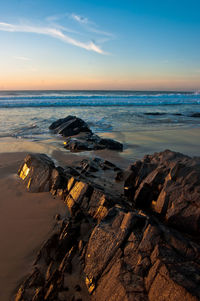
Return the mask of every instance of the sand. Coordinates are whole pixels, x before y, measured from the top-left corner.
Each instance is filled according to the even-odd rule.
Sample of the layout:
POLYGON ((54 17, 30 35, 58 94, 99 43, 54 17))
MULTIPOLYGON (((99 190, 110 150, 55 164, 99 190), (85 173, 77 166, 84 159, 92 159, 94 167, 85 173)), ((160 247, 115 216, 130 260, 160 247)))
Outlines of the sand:
POLYGON ((155 131, 140 131, 136 130, 132 132, 101 134, 102 137, 109 137, 121 141, 125 147, 124 152, 120 154, 116 152, 108 151, 86 152, 75 154, 71 154, 63 148, 60 139, 56 145, 55 141, 50 145, 48 141, 38 142, 30 142, 26 140, 10 138, 0 138, 0 185, 1 189, 0 198, 0 282, 0 301, 8 301, 13 295, 17 286, 21 283, 23 278, 28 272, 35 258, 37 252, 43 243, 49 236, 55 224, 55 215, 58 213, 65 216, 67 209, 61 200, 54 198, 48 193, 30 193, 26 191, 21 181, 16 175, 17 171, 27 152, 42 152, 53 157, 58 165, 66 166, 68 165, 73 166, 82 159, 86 157, 90 157, 99 156, 111 161, 120 167, 125 168, 133 161, 141 158, 146 154, 150 154, 156 151, 161 151, 168 148, 172 150, 177 151, 193 156, 198 156, 200 153, 200 129, 182 129, 155 131))
POLYGON ((20 179, 17 177, 16 172, 25 155, 24 153, 6 153, 0 154, 0 185, 1 189, 0 202, 0 268, 0 301, 9 301, 17 286, 28 272, 36 256, 36 254, 43 242, 47 239, 55 224, 55 216, 58 212, 62 215, 66 214, 66 208, 61 200, 55 199, 48 193, 30 193, 26 192, 20 179))

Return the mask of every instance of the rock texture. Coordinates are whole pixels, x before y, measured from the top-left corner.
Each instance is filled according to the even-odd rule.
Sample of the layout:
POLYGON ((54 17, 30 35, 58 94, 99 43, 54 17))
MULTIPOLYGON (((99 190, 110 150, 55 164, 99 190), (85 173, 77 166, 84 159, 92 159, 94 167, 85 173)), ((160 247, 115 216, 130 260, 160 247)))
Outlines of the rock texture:
POLYGON ((64 147, 72 152, 82 151, 86 150, 88 151, 93 150, 110 149, 108 150, 123 151, 123 145, 119 142, 112 139, 108 139, 100 138, 98 135, 94 134, 88 126, 86 122, 79 118, 75 116, 70 116, 70 115, 65 118, 60 119, 52 123, 49 128, 51 130, 55 133, 62 135, 63 137, 67 138, 64 143, 64 147))
POLYGON ((78 134, 82 132, 87 132, 91 133, 91 131, 88 126, 86 122, 85 122, 81 119, 70 115, 65 118, 61 119, 60 119, 54 122, 50 125, 49 129, 54 131, 56 133, 60 134, 65 137, 72 136, 78 134))
POLYGON ((192 233, 200 231, 200 158, 191 158, 182 154, 167 150, 150 156, 146 156, 143 160, 135 162, 130 168, 131 173, 127 178, 125 182, 125 192, 128 196, 134 207, 157 213, 168 224, 182 231, 192 233))
MULTIPOLYGON (((53 300, 66 300, 119 301, 123 300, 154 301, 160 300, 165 301, 195 301, 200 300, 200 246, 197 234, 199 230, 197 220, 199 206, 197 194, 199 193, 199 158, 192 159, 181 154, 168 151, 150 156, 146 156, 143 160, 136 162, 126 171, 122 171, 110 162, 98 159, 94 160, 83 160, 75 170, 71 171, 77 175, 70 176, 70 170, 54 166, 53 162, 44 156, 45 166, 48 165, 50 176, 46 177, 48 185, 40 185, 39 191, 44 187, 48 187, 50 192, 61 197, 67 205, 70 212, 70 217, 57 217, 56 227, 52 235, 43 245, 39 251, 31 273, 20 286, 14 300, 20 301, 53 300), (113 171, 124 185, 127 197, 118 195, 114 189, 112 193, 88 180, 91 174, 99 173, 99 167, 102 172, 113 171), (160 208, 157 203, 163 193, 168 200, 164 213, 156 208, 160 208), (173 223, 168 217, 168 211, 171 207, 176 212, 177 222, 174 215, 173 223), (193 217, 193 224, 184 217, 189 216, 190 209, 193 217), (184 223, 180 223, 182 218, 187 223, 188 235, 184 223), (183 208, 186 208, 189 215, 185 215, 183 208), (196 210, 195 215, 193 209, 194 203, 196 210)), ((28 155, 18 173, 27 186, 30 179, 38 178, 38 165, 43 155, 28 155)))

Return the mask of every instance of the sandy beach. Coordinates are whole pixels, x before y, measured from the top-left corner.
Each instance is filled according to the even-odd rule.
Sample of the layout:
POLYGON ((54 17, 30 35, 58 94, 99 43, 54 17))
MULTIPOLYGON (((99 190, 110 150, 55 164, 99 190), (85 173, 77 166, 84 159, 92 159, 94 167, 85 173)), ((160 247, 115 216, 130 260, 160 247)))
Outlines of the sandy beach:
POLYGON ((60 200, 54 198, 48 193, 29 193, 26 191, 16 173, 26 154, 22 152, 20 153, 4 153, 0 154, 0 185, 1 189, 0 206, 0 239, 1 243, 0 254, 0 301, 8 301, 14 293, 18 284, 19 284, 27 273, 38 251, 42 244, 48 237, 53 230, 55 222, 55 216, 58 212, 62 215, 66 214, 66 208, 60 200))
POLYGON ((62 148, 62 144, 59 140, 57 146, 54 142, 53 146, 44 142, 33 142, 11 138, 2 138, 0 144, 0 183, 1 187, 0 208, 0 221, 1 225, 0 230, 1 243, 0 260, 1 271, 0 272, 0 297, 1 301, 7 301, 14 293, 17 287, 29 270, 39 248, 52 231, 55 224, 55 215, 59 213, 62 215, 66 213, 66 208, 63 203, 58 198, 54 198, 48 193, 31 193, 27 192, 17 175, 17 171, 26 154, 29 152, 45 153, 53 158, 57 165, 66 166, 74 166, 82 159, 86 157, 93 157, 97 156, 108 160, 116 164, 122 168, 127 168, 130 162, 142 158, 145 154, 163 150, 167 148, 193 156, 198 156, 200 149, 199 137, 200 129, 191 129, 183 130, 179 130, 142 132, 136 131, 132 133, 128 132, 121 133, 101 134, 102 137, 107 137, 116 139, 123 142, 125 146, 124 152, 120 153, 106 150, 102 151, 75 153, 70 153, 62 148))

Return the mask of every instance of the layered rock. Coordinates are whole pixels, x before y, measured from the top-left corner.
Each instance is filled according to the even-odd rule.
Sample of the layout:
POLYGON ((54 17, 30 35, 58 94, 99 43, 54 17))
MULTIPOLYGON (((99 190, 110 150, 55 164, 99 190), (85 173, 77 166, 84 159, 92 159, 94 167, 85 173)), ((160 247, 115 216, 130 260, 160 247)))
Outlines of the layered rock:
POLYGON ((56 133, 61 135, 65 137, 76 135, 82 132, 86 132, 91 133, 91 131, 88 126, 86 122, 81 119, 70 115, 65 118, 59 119, 51 124, 49 128, 49 129, 54 131, 56 133))
MULTIPOLYGON (((190 235, 185 234, 185 228, 180 222, 183 207, 187 205, 189 211, 194 196, 198 215, 198 200, 192 192, 200 191, 198 187, 199 158, 192 159, 178 153, 166 151, 161 153, 148 156, 132 165, 129 170, 123 172, 110 162, 101 160, 83 160, 77 168, 71 171, 76 175, 70 176, 70 168, 66 169, 55 167, 52 161, 44 157, 45 165, 49 166, 50 176, 46 177, 48 185, 40 185, 41 180, 37 181, 42 191, 42 187, 49 187, 50 192, 61 197, 68 207, 71 217, 57 218, 57 225, 52 235, 43 245, 39 251, 32 271, 19 288, 15 301, 60 300, 76 300, 111 301, 132 300, 195 301, 200 300, 200 247, 198 238, 190 227, 190 235), (90 181, 90 173, 97 173, 101 166, 101 173, 110 169, 121 174, 120 179, 125 179, 125 191, 128 198, 118 195, 115 189, 111 193, 90 181), (180 208, 177 223, 172 223, 174 228, 169 227, 170 220, 166 218, 168 208, 163 216, 155 207, 164 188, 169 200, 168 204, 173 201, 176 214, 180 208), (191 197, 188 201, 187 193, 191 192, 191 197), (180 198, 183 194, 187 198, 180 198)), ((39 169, 33 167, 38 166, 42 155, 29 155, 18 173, 27 186, 30 179, 37 178, 39 169)))
POLYGON ((49 128, 51 130, 55 133, 59 134, 68 139, 64 143, 64 147, 72 152, 81 151, 99 150, 106 149, 118 151, 123 151, 123 145, 119 142, 112 139, 108 139, 100 138, 98 135, 94 134, 88 126, 86 122, 79 118, 75 116, 70 116, 70 115, 65 118, 60 119, 52 123, 49 128))
POLYGON ((199 234, 200 228, 200 158, 191 158, 182 154, 167 150, 150 156, 146 156, 143 160, 135 162, 130 168, 129 172, 130 172, 125 182, 125 193, 129 198, 132 203, 134 208, 139 208, 148 211, 157 213, 162 218, 169 224, 183 231, 191 233, 198 232, 199 234))

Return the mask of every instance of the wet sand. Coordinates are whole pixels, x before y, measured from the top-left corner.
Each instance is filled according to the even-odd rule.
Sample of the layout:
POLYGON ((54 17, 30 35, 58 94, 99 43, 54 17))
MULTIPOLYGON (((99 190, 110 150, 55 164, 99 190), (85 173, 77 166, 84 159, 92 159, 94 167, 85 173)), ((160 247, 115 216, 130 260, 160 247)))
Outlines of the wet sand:
POLYGON ((191 156, 200 156, 200 128, 191 128, 187 129, 183 128, 177 128, 175 129, 149 130, 150 131, 144 130, 146 131, 136 129, 131 132, 116 132, 101 134, 102 137, 109 137, 118 140, 124 144, 124 150, 121 154, 121 157, 130 161, 134 161, 142 158, 147 154, 151 154, 155 152, 159 152, 168 149, 185 154, 191 156))
POLYGON ((25 156, 25 153, 6 153, 0 154, 0 185, 1 189, 0 202, 0 271, 0 301, 6 301, 10 300, 17 286, 28 272, 35 258, 37 252, 43 242, 47 239, 55 224, 55 216, 58 212, 63 216, 66 212, 66 208, 60 199, 55 199, 48 193, 30 193, 26 192, 20 180, 17 176, 16 173, 19 166, 25 156))
POLYGON ((198 156, 200 153, 200 129, 193 129, 183 129, 155 131, 142 131, 136 130, 131 132, 117 133, 109 133, 101 134, 102 137, 113 138, 123 143, 125 147, 124 152, 120 153, 109 151, 105 151, 87 152, 72 154, 67 151, 63 148, 61 140, 49 142, 50 141, 31 142, 22 139, 6 138, 0 139, 0 185, 1 189, 0 202, 0 242, 1 246, 0 251, 0 300, 5 301, 9 300, 17 286, 28 272, 42 243, 47 239, 55 224, 55 216, 57 213, 66 214, 66 208, 61 200, 55 199, 48 193, 27 193, 16 173, 27 152, 42 152, 52 157, 56 163, 63 166, 68 165, 72 166, 85 157, 89 157, 98 156, 108 160, 123 168, 127 167, 129 163, 146 155, 167 149, 178 151, 191 156, 198 156))

